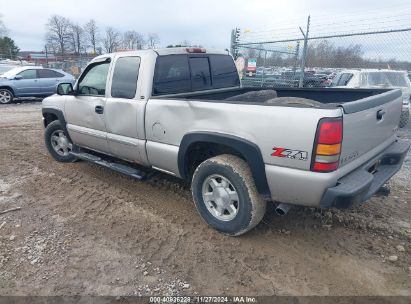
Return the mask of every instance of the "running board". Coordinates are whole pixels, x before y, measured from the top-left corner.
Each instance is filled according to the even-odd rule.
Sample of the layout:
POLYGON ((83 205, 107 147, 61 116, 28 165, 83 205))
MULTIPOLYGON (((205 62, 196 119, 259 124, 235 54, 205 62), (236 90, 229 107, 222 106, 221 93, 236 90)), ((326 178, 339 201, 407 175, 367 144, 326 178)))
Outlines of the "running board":
POLYGON ((73 152, 73 151, 69 153, 79 159, 87 161, 115 171, 134 178, 138 180, 145 180, 153 176, 153 173, 147 173, 141 170, 126 165, 108 161, 101 158, 101 157, 91 154, 83 152, 73 152))

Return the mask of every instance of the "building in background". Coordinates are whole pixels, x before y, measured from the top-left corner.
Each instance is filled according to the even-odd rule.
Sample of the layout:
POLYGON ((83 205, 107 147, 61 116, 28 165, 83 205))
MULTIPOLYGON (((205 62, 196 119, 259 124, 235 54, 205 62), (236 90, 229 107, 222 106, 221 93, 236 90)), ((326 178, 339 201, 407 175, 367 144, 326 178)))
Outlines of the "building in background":
POLYGON ((37 65, 44 65, 48 63, 55 62, 56 62, 56 58, 55 55, 51 54, 47 54, 43 52, 21 51, 23 52, 19 52, 18 56, 21 60, 25 60, 26 61, 31 62, 37 65))

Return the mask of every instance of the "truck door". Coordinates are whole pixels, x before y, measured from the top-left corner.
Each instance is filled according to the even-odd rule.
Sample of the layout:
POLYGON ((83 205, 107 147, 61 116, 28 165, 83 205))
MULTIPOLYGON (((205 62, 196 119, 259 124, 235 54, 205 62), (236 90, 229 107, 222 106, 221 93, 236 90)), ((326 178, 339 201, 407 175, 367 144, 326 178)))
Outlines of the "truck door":
POLYGON ((110 87, 107 98, 105 110, 105 116, 107 131, 107 136, 110 153, 114 156, 130 161, 144 164, 145 155, 144 146, 145 141, 144 132, 144 121, 145 101, 140 99, 139 74, 141 58, 137 56, 119 55, 114 59, 113 66, 113 71, 111 75, 110 87))
POLYGON ((100 152, 109 153, 104 113, 105 112, 107 79, 110 65, 110 57, 90 64, 81 76, 75 89, 74 96, 68 96, 65 105, 65 114, 67 122, 67 128, 70 136, 75 144, 87 148, 100 152))

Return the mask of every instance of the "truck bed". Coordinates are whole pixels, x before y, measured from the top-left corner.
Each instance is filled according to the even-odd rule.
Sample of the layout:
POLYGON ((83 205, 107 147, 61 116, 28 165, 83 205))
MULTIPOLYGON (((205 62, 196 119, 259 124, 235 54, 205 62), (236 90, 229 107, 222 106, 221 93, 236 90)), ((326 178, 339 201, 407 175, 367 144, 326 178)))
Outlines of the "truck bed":
MULTIPOLYGON (((324 104, 324 108, 329 108, 328 104, 342 104, 360 100, 366 98, 387 92, 387 89, 356 89, 334 88, 314 88, 310 89, 302 88, 271 88, 276 91, 278 97, 292 97, 303 98, 313 100, 324 104)), ((187 93, 169 95, 165 95, 152 98, 164 98, 169 99, 173 97, 189 100, 202 100, 210 102, 239 103, 243 103, 264 104, 264 102, 258 101, 237 101, 233 100, 229 101, 225 99, 238 95, 253 91, 267 90, 267 88, 234 88, 232 89, 224 89, 187 93)))

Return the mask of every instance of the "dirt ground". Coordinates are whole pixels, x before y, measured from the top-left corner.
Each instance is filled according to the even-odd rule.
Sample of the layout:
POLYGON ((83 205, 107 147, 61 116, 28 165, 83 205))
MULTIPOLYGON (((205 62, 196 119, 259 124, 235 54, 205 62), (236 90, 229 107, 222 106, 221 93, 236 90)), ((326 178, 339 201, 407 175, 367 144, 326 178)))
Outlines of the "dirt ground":
MULTIPOLYGON (((223 236, 207 226, 196 213, 188 186, 176 179, 161 174, 143 183, 85 162, 66 164, 57 163, 48 155, 43 142, 40 103, 26 103, 0 106, 0 211, 17 207, 22 209, 0 215, 0 295, 194 295, 411 295, 411 155, 409 154, 403 169, 389 182, 390 196, 376 196, 358 209, 347 211, 324 211, 306 208, 293 208, 286 217, 276 216, 271 203, 263 221, 256 229, 238 239, 223 236)), ((401 135, 411 138, 411 124, 401 135)))

